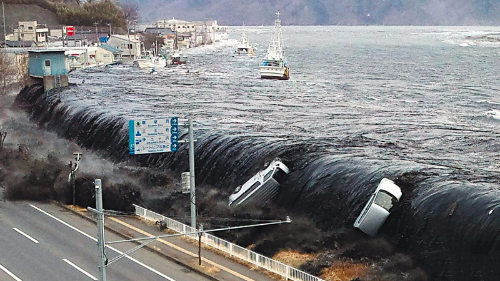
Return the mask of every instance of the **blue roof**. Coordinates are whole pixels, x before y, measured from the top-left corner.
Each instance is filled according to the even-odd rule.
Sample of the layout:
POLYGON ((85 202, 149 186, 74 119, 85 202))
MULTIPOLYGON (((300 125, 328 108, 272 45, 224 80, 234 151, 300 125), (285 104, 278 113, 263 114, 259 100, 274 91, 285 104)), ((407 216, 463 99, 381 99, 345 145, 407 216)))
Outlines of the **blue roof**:
POLYGON ((100 47, 110 52, 114 53, 118 53, 122 52, 122 51, 112 46, 106 44, 102 44, 98 47, 100 47))

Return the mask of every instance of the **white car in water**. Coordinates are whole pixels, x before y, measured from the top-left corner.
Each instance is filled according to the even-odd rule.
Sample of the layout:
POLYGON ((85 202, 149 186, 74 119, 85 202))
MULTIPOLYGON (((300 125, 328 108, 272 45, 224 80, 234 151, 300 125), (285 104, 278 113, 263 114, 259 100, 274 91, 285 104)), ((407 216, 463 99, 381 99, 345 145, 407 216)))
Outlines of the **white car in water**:
POLYGON ((259 172, 254 176, 242 185, 238 186, 235 190, 233 194, 229 196, 229 206, 236 206, 249 203, 260 206, 264 205, 275 197, 278 192, 282 179, 290 172, 289 168, 282 162, 278 158, 277 160, 272 161, 268 167, 262 171, 259 172))
POLYGON ((392 209, 399 201, 402 195, 401 189, 392 181, 386 178, 382 179, 374 193, 371 196, 368 202, 355 222, 354 227, 359 229, 368 235, 375 236, 380 228, 384 224, 392 209))

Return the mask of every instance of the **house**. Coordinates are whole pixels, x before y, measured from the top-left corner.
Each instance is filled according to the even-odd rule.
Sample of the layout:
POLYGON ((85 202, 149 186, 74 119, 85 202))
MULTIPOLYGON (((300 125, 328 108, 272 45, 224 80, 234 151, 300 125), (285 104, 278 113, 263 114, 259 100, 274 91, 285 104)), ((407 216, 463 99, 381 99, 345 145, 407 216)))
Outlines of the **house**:
POLYGON ((117 62, 121 60, 121 55, 122 51, 116 48, 106 44, 102 44, 97 48, 96 53, 96 60, 99 64, 103 63, 106 65, 111 64, 117 62))
POLYGON ((138 35, 111 35, 108 41, 108 45, 116 48, 122 51, 122 58, 136 59, 141 57, 141 42, 138 35))
POLYGON ((18 40, 21 41, 36 41, 36 34, 37 22, 35 21, 20 21, 18 24, 18 36, 19 34, 18 40))
POLYGON ((36 29, 36 42, 47 42, 49 31, 49 29, 45 26, 38 26, 36 29))
POLYGON ((6 37, 7 41, 24 41, 41 43, 46 42, 49 34, 49 30, 47 26, 38 24, 36 21, 19 21, 18 24, 18 28, 13 30, 13 34, 8 34, 6 37))
POLYGON ((67 75, 68 71, 66 68, 66 63, 65 50, 60 50, 44 49, 42 50, 29 50, 29 72, 30 76, 37 77, 42 77, 48 75, 67 75))
POLYGON ((33 82, 38 83, 43 83, 44 90, 48 91, 55 88, 66 87, 68 86, 68 71, 66 67, 66 59, 64 50, 50 49, 43 50, 29 50, 28 72, 33 82))

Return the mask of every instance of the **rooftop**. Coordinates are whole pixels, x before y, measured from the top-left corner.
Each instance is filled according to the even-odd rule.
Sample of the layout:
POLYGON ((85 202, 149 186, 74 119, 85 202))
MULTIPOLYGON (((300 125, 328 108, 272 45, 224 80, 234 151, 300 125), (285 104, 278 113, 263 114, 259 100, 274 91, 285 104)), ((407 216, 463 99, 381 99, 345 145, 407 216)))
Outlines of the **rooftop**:
POLYGON ((122 52, 122 51, 112 46, 105 44, 100 45, 99 47, 104 49, 110 52, 114 53, 118 53, 122 52))

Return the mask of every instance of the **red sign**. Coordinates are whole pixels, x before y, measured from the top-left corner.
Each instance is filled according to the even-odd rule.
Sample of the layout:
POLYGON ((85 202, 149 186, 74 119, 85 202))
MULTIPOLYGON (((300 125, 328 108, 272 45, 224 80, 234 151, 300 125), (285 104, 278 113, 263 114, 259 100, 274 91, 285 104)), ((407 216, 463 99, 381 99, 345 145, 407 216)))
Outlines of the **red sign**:
POLYGON ((73 26, 67 26, 66 28, 66 32, 67 36, 73 36, 75 35, 75 31, 73 26))

